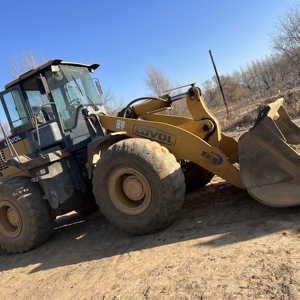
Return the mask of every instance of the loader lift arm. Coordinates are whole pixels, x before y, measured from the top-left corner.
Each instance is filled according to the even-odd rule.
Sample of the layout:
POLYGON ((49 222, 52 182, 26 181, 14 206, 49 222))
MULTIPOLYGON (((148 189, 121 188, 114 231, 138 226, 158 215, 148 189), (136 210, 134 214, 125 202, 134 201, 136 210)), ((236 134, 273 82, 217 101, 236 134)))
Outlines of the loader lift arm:
POLYGON ((111 132, 124 131, 126 136, 134 138, 144 138, 159 142, 160 144, 164 146, 175 156, 178 161, 190 161, 219 176, 238 187, 243 188, 238 168, 234 165, 238 160, 237 152, 238 148, 237 142, 233 139, 221 133, 220 126, 217 120, 209 110, 203 100, 200 89, 193 84, 186 93, 173 97, 167 95, 161 98, 156 98, 148 99, 136 105, 126 107, 122 112, 123 117, 99 116, 102 126, 111 132), (167 115, 157 114, 157 110, 168 109, 173 102, 185 98, 192 118, 167 115))
POLYGON ((126 132, 126 136, 134 138, 140 137, 156 141, 163 145, 176 157, 177 161, 189 161, 222 178, 240 188, 246 189, 252 197, 266 205, 284 207, 300 205, 299 195, 300 191, 300 159, 299 152, 300 136, 300 128, 292 122, 283 105, 284 100, 280 99, 268 105, 259 112, 257 120, 253 128, 242 136, 238 142, 222 133, 218 121, 209 110, 203 100, 200 89, 193 84, 186 93, 173 97, 165 96, 160 99, 151 99, 126 109, 130 112, 127 116, 115 117, 101 116, 101 122, 105 128, 113 132, 121 130, 126 132), (172 102, 182 98, 186 98, 186 103, 192 117, 190 118, 176 116, 157 114, 156 110, 170 109, 172 102))

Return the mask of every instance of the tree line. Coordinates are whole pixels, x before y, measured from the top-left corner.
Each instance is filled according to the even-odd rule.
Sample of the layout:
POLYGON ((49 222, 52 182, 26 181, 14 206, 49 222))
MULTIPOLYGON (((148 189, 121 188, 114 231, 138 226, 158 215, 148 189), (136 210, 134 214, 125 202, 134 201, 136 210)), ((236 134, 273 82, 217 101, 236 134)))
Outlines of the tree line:
MULTIPOLYGON (((229 106, 233 106, 238 104, 253 103, 288 90, 299 87, 300 83, 300 1, 281 15, 274 27, 275 29, 270 35, 272 54, 268 57, 261 60, 256 60, 232 72, 232 74, 221 75, 220 80, 226 100, 229 106)), ((163 90, 170 89, 175 87, 160 71, 153 66, 148 67, 145 81, 146 87, 156 95, 161 95, 163 90)), ((202 83, 201 86, 206 103, 213 109, 219 109, 224 106, 216 75, 213 78, 202 83)), ((174 113, 187 113, 187 109, 177 104, 174 113)))
MULTIPOLYGON (((253 61, 245 67, 243 67, 229 75, 224 75, 220 76, 220 79, 226 99, 229 105, 255 102, 271 96, 298 87, 300 83, 300 77, 299 68, 295 64, 291 65, 289 60, 283 54, 276 54, 259 61, 253 61)), ((219 107, 222 103, 222 97, 220 93, 216 76, 211 79, 206 81, 202 84, 205 100, 212 107, 219 107)))

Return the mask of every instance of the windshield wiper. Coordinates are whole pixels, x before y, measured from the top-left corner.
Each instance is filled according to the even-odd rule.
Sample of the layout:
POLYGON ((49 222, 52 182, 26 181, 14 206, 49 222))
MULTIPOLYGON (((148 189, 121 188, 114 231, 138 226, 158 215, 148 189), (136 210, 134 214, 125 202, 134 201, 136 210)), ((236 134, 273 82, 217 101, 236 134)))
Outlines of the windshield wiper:
POLYGON ((75 83, 83 98, 84 96, 89 102, 92 106, 95 111, 98 111, 99 109, 91 99, 85 94, 83 92, 80 86, 77 82, 73 75, 71 75, 73 80, 74 80, 75 83))

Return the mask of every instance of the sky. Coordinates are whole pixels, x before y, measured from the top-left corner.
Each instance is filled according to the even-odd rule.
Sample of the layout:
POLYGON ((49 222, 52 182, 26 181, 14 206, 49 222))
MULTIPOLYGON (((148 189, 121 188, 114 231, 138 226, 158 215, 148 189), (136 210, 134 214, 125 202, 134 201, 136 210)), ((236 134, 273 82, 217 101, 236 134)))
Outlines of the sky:
POLYGON ((2 91, 6 83, 10 82, 9 65, 13 57, 22 57, 23 52, 31 52, 38 58, 44 56, 47 60, 58 58, 68 61, 87 63, 97 63, 101 64, 93 76, 99 79, 104 90, 110 89, 116 97, 126 104, 136 98, 151 94, 145 85, 146 70, 149 65, 156 66, 175 85, 184 85, 195 82, 198 86, 215 75, 209 54, 211 50, 220 75, 229 74, 253 61, 263 59, 272 53, 270 35, 275 29, 276 24, 285 12, 299 2, 294 0, 145 0, 53 0, 49 1, 39 0, 2 0, 0 5, 1 9, 0 28, 1 37, 0 58, 0 86, 2 91))

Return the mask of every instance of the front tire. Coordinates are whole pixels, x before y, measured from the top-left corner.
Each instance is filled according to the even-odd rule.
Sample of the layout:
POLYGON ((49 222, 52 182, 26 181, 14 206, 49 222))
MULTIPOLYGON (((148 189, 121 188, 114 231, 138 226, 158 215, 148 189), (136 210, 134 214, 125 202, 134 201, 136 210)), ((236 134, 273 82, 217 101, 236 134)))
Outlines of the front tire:
POLYGON ((30 182, 30 179, 25 177, 17 177, 3 182, 0 185, 0 246, 9 253, 21 253, 32 249, 38 246, 47 240, 53 232, 54 226, 54 219, 51 213, 48 203, 42 199, 42 190, 38 184, 30 182))
POLYGON ((145 234, 155 232, 165 227, 171 223, 179 211, 184 201, 185 189, 184 177, 180 167, 174 156, 164 147, 157 143, 141 138, 123 140, 113 145, 103 154, 95 167, 93 181, 93 189, 96 201, 100 208, 100 210, 110 222, 127 232, 134 234, 145 234))

